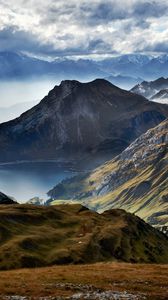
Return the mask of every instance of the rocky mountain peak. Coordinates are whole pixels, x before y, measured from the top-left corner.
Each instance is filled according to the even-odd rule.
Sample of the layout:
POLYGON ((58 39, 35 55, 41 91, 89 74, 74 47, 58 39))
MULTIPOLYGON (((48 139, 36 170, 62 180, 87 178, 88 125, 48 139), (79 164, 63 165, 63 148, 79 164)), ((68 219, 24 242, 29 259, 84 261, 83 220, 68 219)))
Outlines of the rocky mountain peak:
POLYGON ((14 120, 0 125, 0 132, 1 150, 0 161, 39 159, 78 160, 83 156, 92 157, 95 161, 99 161, 99 157, 106 159, 111 158, 120 153, 136 138, 150 128, 156 125, 168 117, 168 107, 153 103, 140 96, 118 88, 107 81, 102 79, 97 79, 91 82, 83 83, 73 80, 68 80, 62 81, 60 85, 53 88, 43 99, 40 103, 14 120))
POLYGON ((41 101, 45 102, 49 97, 49 99, 53 99, 58 100, 60 98, 64 98, 71 94, 73 91, 74 90, 80 86, 82 84, 78 81, 74 80, 64 80, 62 81, 61 81, 60 85, 56 85, 50 92, 49 90, 48 96, 47 96, 41 101))
POLYGON ((79 87, 81 86, 81 83, 79 81, 75 80, 63 80, 59 86, 59 88, 61 92, 62 97, 64 98, 71 94, 71 93, 79 87))
POLYGON ((65 88, 65 87, 69 86, 67 87, 75 87, 81 85, 81 82, 80 82, 76 80, 62 80, 60 84, 60 86, 65 88))

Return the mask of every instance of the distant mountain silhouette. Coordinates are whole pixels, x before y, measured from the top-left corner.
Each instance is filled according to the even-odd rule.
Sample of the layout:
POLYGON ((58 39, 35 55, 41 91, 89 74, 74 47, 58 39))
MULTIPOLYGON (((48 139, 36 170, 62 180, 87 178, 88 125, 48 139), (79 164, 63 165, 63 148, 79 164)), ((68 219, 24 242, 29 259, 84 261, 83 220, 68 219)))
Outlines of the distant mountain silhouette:
POLYGON ((144 81, 141 83, 136 85, 136 86, 131 89, 131 92, 141 95, 147 98, 152 98, 156 93, 160 92, 160 90, 168 88, 168 78, 161 77, 153 81, 144 81))
POLYGON ((168 104, 168 89, 165 89, 161 90, 150 98, 150 100, 155 101, 162 103, 168 104))
MULTIPOLYGON (((137 54, 123 55, 116 57, 107 58, 99 61, 88 59, 78 59, 74 60, 65 58, 57 59, 53 61, 47 61, 25 55, 26 54, 11 52, 0 52, 0 79, 10 80, 11 79, 23 79, 35 77, 39 78, 43 76, 47 77, 51 77, 58 81, 66 79, 75 79, 83 81, 92 80, 99 77, 104 78, 111 76, 120 76, 138 78, 142 78, 146 80, 152 80, 155 78, 163 76, 168 78, 168 55, 162 55, 158 57, 154 57, 150 56, 137 54)), ((120 82, 120 77, 118 82, 112 82, 118 85, 120 82)))
POLYGON ((7 80, 12 79, 19 80, 28 79, 36 77, 38 79, 41 77, 51 77, 58 81, 65 79, 74 79, 74 78, 82 80, 91 80, 97 77, 104 77, 110 75, 99 68, 95 61, 89 60, 82 60, 80 59, 76 61, 75 60, 61 59, 63 60, 58 59, 50 62, 25 55, 26 54, 11 52, 0 52, 0 79, 4 79, 7 80))

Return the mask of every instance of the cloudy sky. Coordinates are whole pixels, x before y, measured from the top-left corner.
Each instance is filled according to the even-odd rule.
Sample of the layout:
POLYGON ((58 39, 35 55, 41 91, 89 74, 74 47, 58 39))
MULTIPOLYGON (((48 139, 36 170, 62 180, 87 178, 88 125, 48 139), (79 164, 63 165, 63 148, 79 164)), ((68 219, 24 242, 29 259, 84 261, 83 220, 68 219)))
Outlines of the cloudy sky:
POLYGON ((23 51, 38 56, 60 57, 65 56, 93 56, 112 55, 130 53, 166 53, 168 50, 168 0, 162 0, 157 1, 143 0, 75 0, 0 0, 0 51, 8 50, 23 51))

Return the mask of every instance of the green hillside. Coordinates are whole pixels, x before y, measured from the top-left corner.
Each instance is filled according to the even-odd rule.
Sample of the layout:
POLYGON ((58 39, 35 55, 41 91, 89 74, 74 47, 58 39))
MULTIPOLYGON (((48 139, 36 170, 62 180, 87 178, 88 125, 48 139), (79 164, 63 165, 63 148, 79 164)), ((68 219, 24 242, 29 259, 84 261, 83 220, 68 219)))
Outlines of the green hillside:
POLYGON ((85 263, 90 263, 103 261, 147 262, 168 263, 168 239, 161 233, 137 217, 122 210, 111 210, 100 215, 79 205, 63 205, 50 207, 27 205, 1 205, 0 210, 0 269, 11 269, 15 268, 44 266, 58 264, 85 263))

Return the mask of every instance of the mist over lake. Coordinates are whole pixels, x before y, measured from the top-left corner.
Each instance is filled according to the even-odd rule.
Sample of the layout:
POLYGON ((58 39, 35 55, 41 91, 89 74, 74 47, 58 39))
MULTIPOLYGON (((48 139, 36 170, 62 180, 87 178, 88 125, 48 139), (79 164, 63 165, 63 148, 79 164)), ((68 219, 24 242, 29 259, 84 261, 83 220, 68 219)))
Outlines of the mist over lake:
POLYGON ((20 163, 12 164, 0 165, 0 190, 9 195, 13 197, 20 202, 25 202, 32 198, 36 196, 43 199, 47 199, 47 193, 53 186, 61 181, 66 178, 73 176, 74 172, 72 170, 70 166, 62 165, 57 164, 59 163, 47 162, 30 162, 28 163, 20 163))

